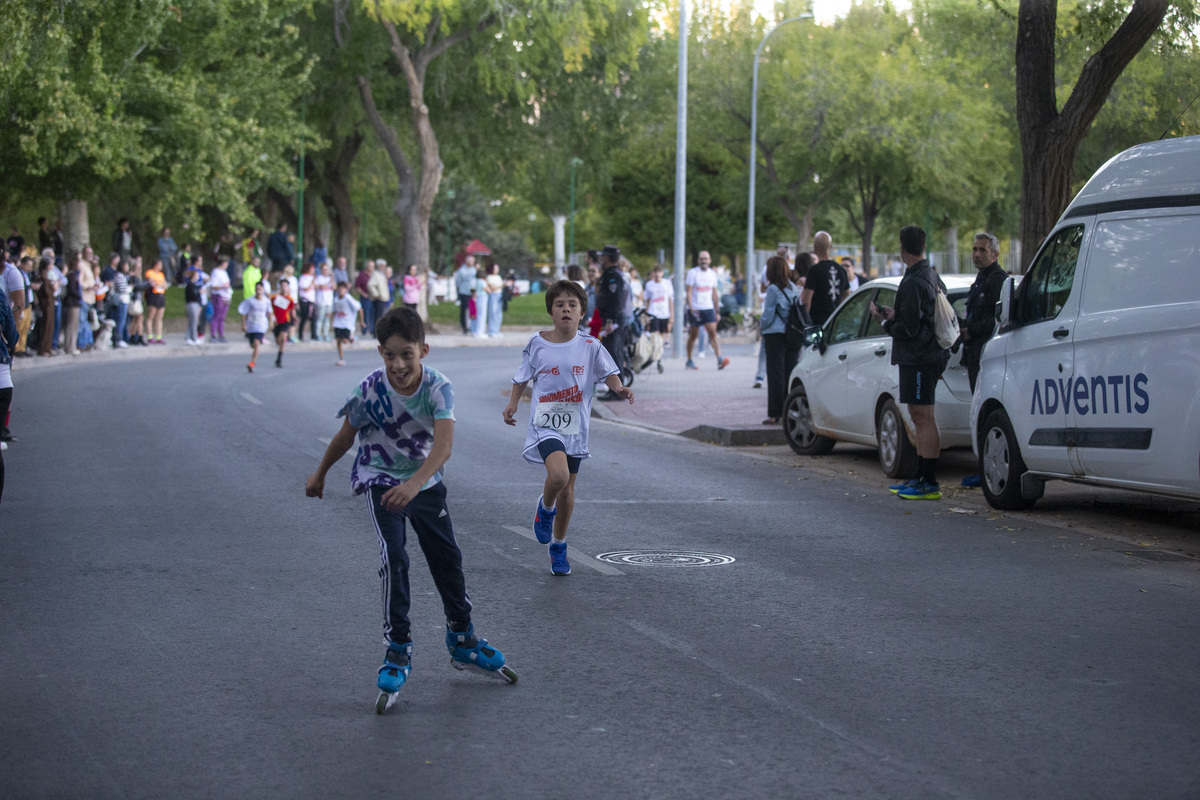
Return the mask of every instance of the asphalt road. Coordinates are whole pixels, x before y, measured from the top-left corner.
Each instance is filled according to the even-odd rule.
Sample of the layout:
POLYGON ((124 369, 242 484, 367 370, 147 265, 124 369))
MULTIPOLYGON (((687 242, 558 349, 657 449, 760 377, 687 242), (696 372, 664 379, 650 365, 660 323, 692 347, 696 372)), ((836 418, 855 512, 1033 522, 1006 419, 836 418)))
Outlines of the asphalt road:
POLYGON ((327 352, 290 355, 285 369, 246 374, 241 356, 90 364, 18 374, 0 529, 0 797, 548 797, 1159 798, 1200 796, 1200 566, 1190 561, 1156 563, 1126 556, 1116 542, 1034 522, 1017 528, 986 516, 948 514, 944 503, 906 503, 850 477, 786 466, 779 460, 594 420, 592 457, 581 470, 571 544, 580 551, 569 579, 551 578, 546 550, 526 535, 543 475, 518 455, 525 432, 502 425, 500 412, 518 348, 434 351, 428 360, 456 382, 458 423, 446 481, 479 633, 503 650, 521 679, 514 687, 449 668, 437 598, 418 548, 412 547, 414 670, 395 708, 376 717, 374 675, 382 656, 377 543, 362 499, 349 493, 349 456, 331 472, 324 501, 305 499, 302 486, 338 425, 333 415, 352 384, 379 362, 372 352, 354 352, 341 370, 327 352), (604 565, 586 557, 619 550, 696 551, 733 557, 727 566, 604 565))

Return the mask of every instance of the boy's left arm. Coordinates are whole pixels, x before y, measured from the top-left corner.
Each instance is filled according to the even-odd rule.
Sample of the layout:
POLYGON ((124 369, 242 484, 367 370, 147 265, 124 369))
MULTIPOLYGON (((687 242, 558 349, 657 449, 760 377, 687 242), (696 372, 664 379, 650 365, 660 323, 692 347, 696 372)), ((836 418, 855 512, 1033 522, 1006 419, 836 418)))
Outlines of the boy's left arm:
POLYGON ((386 510, 393 512, 401 510, 419 493, 426 482, 443 467, 450 457, 452 449, 454 419, 447 419, 434 420, 433 444, 428 456, 415 474, 403 483, 393 487, 382 495, 381 502, 386 510))
POLYGON ((605 385, 609 390, 623 399, 627 399, 631 405, 634 401, 634 394, 631 389, 625 386, 621 383, 619 373, 615 373, 608 376, 604 381, 605 385))

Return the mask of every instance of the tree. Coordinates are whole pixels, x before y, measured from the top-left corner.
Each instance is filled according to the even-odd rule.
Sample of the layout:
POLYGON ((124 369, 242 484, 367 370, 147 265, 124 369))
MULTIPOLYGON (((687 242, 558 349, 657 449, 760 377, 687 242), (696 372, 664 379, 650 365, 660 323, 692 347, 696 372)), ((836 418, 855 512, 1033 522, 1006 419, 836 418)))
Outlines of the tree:
MULTIPOLYGON (((1119 76, 1158 30, 1171 8, 1171 0, 1135 0, 1118 26, 1113 24, 1121 18, 1112 3, 1098 3, 1090 16, 1085 8, 1081 24, 1101 31, 1115 27, 1111 35, 1087 60, 1060 111, 1057 98, 1056 43, 1059 33, 1057 4, 1040 0, 1021 0, 1019 5, 1016 50, 1016 109, 1023 163, 1020 204, 1021 216, 1022 270, 1026 269, 1072 197, 1075 161, 1082 143, 1119 76)), ((1181 35, 1195 19, 1190 2, 1178 11, 1177 28, 1181 35)))
MULTIPOLYGON (((395 209, 404 226, 404 262, 428 268, 430 216, 444 168, 431 104, 437 97, 427 95, 427 77, 432 64, 451 50, 462 63, 487 64, 480 72, 479 100, 535 83, 542 74, 578 71, 588 59, 602 60, 609 75, 635 54, 639 30, 645 26, 646 8, 633 0, 531 0, 521 3, 498 4, 483 0, 405 2, 401 0, 365 0, 364 8, 386 31, 392 68, 400 77, 409 109, 403 134, 389 122, 376 98, 376 84, 383 80, 364 71, 355 80, 366 116, 388 155, 398 181, 395 209)), ((340 47, 349 47, 349 29, 344 23, 352 0, 333 0, 337 19, 333 30, 340 47)))

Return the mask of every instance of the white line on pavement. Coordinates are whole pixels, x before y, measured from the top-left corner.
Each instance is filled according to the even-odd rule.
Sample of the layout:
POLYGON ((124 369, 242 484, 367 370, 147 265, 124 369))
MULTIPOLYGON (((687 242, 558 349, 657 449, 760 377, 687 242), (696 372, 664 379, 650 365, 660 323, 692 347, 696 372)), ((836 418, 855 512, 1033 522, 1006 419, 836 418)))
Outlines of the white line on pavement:
POLYGON ((241 396, 253 404, 258 405, 262 405, 263 403, 251 394, 247 392, 241 392, 241 396))
MULTIPOLYGON (((568 544, 567 552, 572 564, 587 566, 605 575, 625 575, 620 570, 583 553, 568 544)), ((504 525, 503 528, 537 542, 533 533, 530 529, 512 525, 504 525)))

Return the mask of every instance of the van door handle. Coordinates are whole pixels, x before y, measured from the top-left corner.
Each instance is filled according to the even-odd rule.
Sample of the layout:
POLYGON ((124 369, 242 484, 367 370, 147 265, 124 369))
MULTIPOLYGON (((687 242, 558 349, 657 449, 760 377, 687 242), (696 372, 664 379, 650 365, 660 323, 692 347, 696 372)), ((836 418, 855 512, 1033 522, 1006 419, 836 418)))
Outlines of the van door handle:
POLYGON ((848 356, 847 354, 843 352, 843 353, 839 354, 838 359, 840 361, 844 361, 846 360, 848 356))
POLYGON ((1054 338, 1064 338, 1068 336, 1070 332, 1069 329, 1061 328, 1053 332, 1054 338))
POLYGON ((888 351, 884 346, 874 351, 874 355, 878 356, 882 356, 886 355, 888 351))

